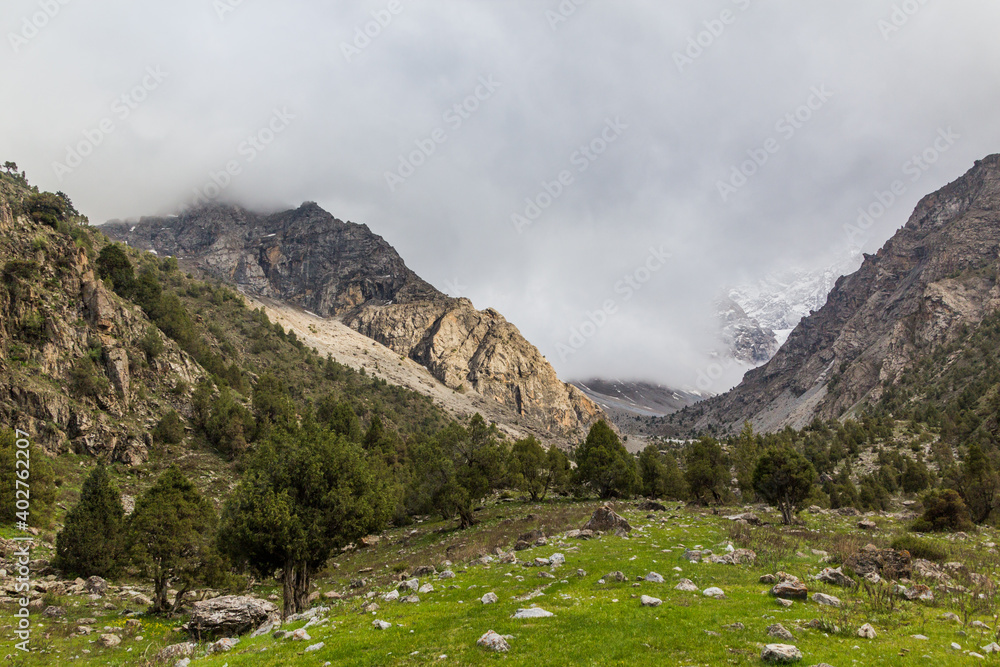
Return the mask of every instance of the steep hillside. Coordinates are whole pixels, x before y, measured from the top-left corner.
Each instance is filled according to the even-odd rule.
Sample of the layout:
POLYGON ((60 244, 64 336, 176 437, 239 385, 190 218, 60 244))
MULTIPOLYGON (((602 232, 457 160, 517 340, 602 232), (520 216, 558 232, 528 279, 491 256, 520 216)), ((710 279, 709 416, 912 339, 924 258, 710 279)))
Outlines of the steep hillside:
POLYGON ((310 202, 294 210, 271 214, 258 214, 233 206, 210 206, 191 210, 178 217, 144 218, 136 224, 113 222, 101 227, 106 233, 135 247, 175 256, 253 295, 276 299, 323 317, 337 317, 348 326, 427 368, 436 379, 452 390, 474 392, 506 408, 506 423, 525 422, 556 439, 575 440, 601 415, 600 409, 577 389, 560 381, 547 361, 513 326, 494 310, 477 311, 469 300, 448 298, 415 275, 390 245, 363 225, 340 221, 310 202))
MULTIPOLYGON (((975 328, 1000 306, 1000 154, 982 160, 958 180, 922 199, 907 223, 874 255, 866 255, 859 271, 839 279, 822 308, 800 322, 770 363, 747 373, 742 383, 731 391, 667 418, 668 425, 684 430, 713 426, 729 429, 749 418, 759 430, 777 430, 788 424, 800 428, 817 416, 824 418, 838 417, 867 405, 878 404, 889 389, 900 383, 906 371, 975 328)), ((942 364, 954 363, 954 359, 941 359, 942 364)))

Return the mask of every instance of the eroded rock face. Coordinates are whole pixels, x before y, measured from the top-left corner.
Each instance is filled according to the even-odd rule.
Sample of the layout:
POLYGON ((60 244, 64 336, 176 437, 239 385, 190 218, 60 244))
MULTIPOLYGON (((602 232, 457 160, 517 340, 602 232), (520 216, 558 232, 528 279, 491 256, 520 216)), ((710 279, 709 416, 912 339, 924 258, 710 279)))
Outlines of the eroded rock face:
POLYGON ((108 223, 101 228, 109 235, 139 247, 197 262, 201 268, 253 294, 281 300, 325 317, 341 317, 346 325, 426 367, 443 384, 458 391, 472 391, 511 409, 515 414, 559 435, 579 436, 602 415, 601 410, 579 390, 560 381, 540 352, 494 309, 476 310, 468 299, 449 298, 418 277, 387 242, 363 225, 340 221, 310 202, 294 210, 268 215, 253 213, 238 207, 215 205, 190 210, 177 218, 143 218, 138 224, 108 223))
POLYGON ((194 637, 219 635, 228 636, 236 636, 253 630, 278 611, 277 607, 270 602, 246 596, 235 596, 230 595, 215 598, 194 603, 188 626, 190 632, 194 637))
POLYGON ((1000 307, 1000 288, 990 276, 995 270, 1000 249, 1000 154, 981 159, 963 177, 922 199, 907 222, 875 255, 867 255, 857 272, 838 279, 822 308, 802 320, 770 362, 749 372, 735 389, 679 413, 673 420, 683 427, 704 428, 711 424, 737 428, 748 418, 757 430, 777 430, 787 425, 800 429, 814 418, 835 418, 859 402, 876 402, 900 377, 904 369, 931 354, 938 346, 954 341, 965 324, 974 329, 986 315, 1000 307))

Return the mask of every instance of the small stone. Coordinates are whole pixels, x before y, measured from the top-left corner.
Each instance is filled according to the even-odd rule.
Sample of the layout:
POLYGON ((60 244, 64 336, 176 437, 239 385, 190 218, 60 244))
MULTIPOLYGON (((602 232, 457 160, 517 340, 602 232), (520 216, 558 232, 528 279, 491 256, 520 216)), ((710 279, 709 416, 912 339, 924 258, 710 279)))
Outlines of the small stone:
POLYGON ((991 642, 991 643, 987 645, 982 647, 983 652, 987 654, 995 654, 1000 653, 1000 645, 995 642, 991 642))
POLYGON ((641 595, 640 601, 642 606, 653 607, 657 607, 662 604, 662 600, 651 596, 641 595))
POLYGON ((290 639, 294 641, 307 641, 312 638, 304 628, 299 628, 291 633, 290 639))
POLYGON ((382 620, 377 619, 372 622, 373 627, 378 630, 385 630, 391 628, 391 624, 387 622, 382 620))
POLYGON ((769 636, 777 639, 788 640, 794 639, 794 635, 781 624, 774 624, 767 627, 766 631, 769 636))
POLYGON ((318 642, 320 643, 313 644, 305 648, 303 652, 312 652, 317 651, 321 649, 325 646, 325 642, 318 642))
POLYGON ((772 585, 777 583, 777 577, 772 574, 765 574, 760 577, 759 582, 763 584, 772 585))
POLYGON ((791 607, 793 605, 793 601, 788 599, 780 598, 776 598, 777 603, 781 606, 787 608, 791 607))
POLYGON ((239 642, 239 638, 230 638, 222 638, 211 644, 209 646, 207 650, 210 653, 223 652, 227 652, 233 649, 239 642))
POLYGON ((645 581, 653 583, 664 583, 664 580, 663 576, 655 572, 649 572, 645 577, 645 581))
POLYGON ((624 582, 628 579, 621 571, 615 571, 605 575, 603 578, 605 581, 624 582))
POLYGON ((861 626, 857 632, 857 636, 862 638, 869 639, 875 639, 877 635, 875 628, 867 623, 861 626))
POLYGON ((501 635, 492 630, 489 630, 477 640, 477 645, 495 652, 505 652, 509 651, 510 647, 504 636, 501 635))
POLYGON ((482 596, 481 600, 482 604, 492 604, 498 602, 498 596, 494 592, 490 592, 482 596))
POLYGON ((118 646, 121 642, 121 638, 117 635, 113 634, 101 634, 99 640, 100 644, 105 647, 109 648, 113 648, 118 646))
POLYGON ((455 577, 455 573, 450 570, 445 570, 438 574, 438 579, 450 579, 455 577))
POLYGON ((808 590, 806 586, 800 582, 796 581, 781 581, 772 588, 771 593, 773 596, 786 599, 807 599, 808 595, 808 590))
POLYGON ((381 598, 386 602, 399 600, 400 594, 398 590, 393 590, 388 593, 384 594, 381 598))
POLYGON ((725 595, 724 591, 720 588, 716 587, 711 587, 704 590, 703 593, 704 596, 719 599, 724 599, 725 595))
POLYGON ((422 594, 426 594, 434 591, 433 585, 428 583, 423 585, 418 589, 418 593, 422 594))
POLYGON ((911 635, 911 638, 918 640, 924 641, 928 641, 928 637, 924 635, 920 634, 913 634, 915 635, 911 635))
POLYGON ((400 599, 400 602, 403 603, 415 604, 420 602, 420 598, 416 595, 409 595, 400 599))

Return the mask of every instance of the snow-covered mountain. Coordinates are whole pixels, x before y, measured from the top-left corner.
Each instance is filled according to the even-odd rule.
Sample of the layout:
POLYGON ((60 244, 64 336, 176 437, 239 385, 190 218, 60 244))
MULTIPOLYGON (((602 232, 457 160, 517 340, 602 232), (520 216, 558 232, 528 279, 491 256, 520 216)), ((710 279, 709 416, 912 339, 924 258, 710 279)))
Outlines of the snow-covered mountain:
POLYGON ((762 328, 773 330, 777 338, 778 345, 782 344, 800 320, 825 304, 829 293, 840 276, 852 273, 860 267, 864 256, 856 252, 822 269, 787 268, 767 274, 755 284, 737 287, 729 290, 729 297, 743 308, 749 318, 756 320, 762 328))

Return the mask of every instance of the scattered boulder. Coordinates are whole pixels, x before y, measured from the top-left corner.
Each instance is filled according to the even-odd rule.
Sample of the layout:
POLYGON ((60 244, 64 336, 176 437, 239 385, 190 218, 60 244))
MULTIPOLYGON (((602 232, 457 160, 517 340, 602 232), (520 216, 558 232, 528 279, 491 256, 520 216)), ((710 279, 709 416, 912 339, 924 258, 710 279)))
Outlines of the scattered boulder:
POLYGON ((226 638, 221 638, 208 646, 207 651, 208 653, 227 652, 233 649, 240 641, 238 637, 224 637, 226 638))
POLYGON ((841 607, 841 601, 834 596, 821 593, 814 593, 812 596, 812 600, 818 604, 823 606, 827 606, 837 608, 841 607))
POLYGON ((193 655, 198 645, 192 642, 185 642, 166 646, 157 653, 155 660, 157 662, 170 662, 174 660, 193 655))
POLYGON ((663 576, 655 572, 649 572, 645 577, 645 581, 653 583, 664 583, 664 579, 663 576))
POLYGON ((761 659, 766 662, 778 664, 784 664, 797 662, 802 659, 802 654, 800 650, 793 645, 783 644, 766 644, 761 653, 761 659))
POLYGON ((613 511, 610 506, 606 505, 596 509, 589 521, 585 524, 581 530, 599 531, 606 532, 622 532, 627 533, 632 530, 631 525, 622 517, 613 511))
POLYGON ((696 592, 700 589, 693 582, 688 579, 681 579, 678 583, 673 589, 686 592, 696 592))
POLYGON ((667 511, 667 507, 658 502, 651 500, 647 499, 639 503, 637 507, 640 511, 667 511))
POLYGON ((605 575, 603 578, 606 582, 612 581, 621 583, 626 581, 627 579, 626 575, 620 571, 615 571, 605 575))
POLYGON ((382 598, 383 600, 388 602, 391 601, 395 601, 399 600, 400 596, 399 591, 395 589, 383 595, 382 598))
POLYGON ((438 574, 438 579, 450 579, 455 577, 455 573, 450 570, 445 570, 438 574))
POLYGON ((385 630, 391 628, 391 624, 385 621, 380 620, 376 619, 377 620, 373 620, 372 625, 375 629, 380 630, 385 630))
POLYGON ((771 590, 771 595, 779 598, 788 599, 807 599, 808 595, 808 590, 805 584, 797 581, 783 581, 775 585, 771 590))
POLYGON ((856 582, 848 576, 842 572, 841 566, 836 568, 826 568, 813 578, 819 581, 846 588, 852 588, 856 586, 856 582))
POLYGON ((88 578, 85 583, 85 588, 89 593, 102 596, 108 591, 108 584, 106 580, 96 575, 88 578))
POLYGON ((259 626, 273 614, 277 614, 278 608, 273 603, 248 596, 239 596, 229 595, 202 601, 194 602, 188 625, 189 630, 193 636, 212 635, 236 636, 251 631, 259 626))
POLYGON ((121 637, 115 634, 102 634, 99 639, 99 643, 103 646, 107 648, 114 648, 120 645, 121 641, 121 637))
POLYGON ((641 595, 640 601, 642 606, 653 607, 657 607, 662 604, 662 600, 657 598, 645 595, 641 595))
POLYGON ((509 651, 510 647, 504 636, 501 635, 492 630, 489 630, 477 640, 477 645, 494 652, 505 652, 509 651))
POLYGON ((498 602, 498 596, 493 592, 489 592, 482 596, 481 600, 482 604, 492 604, 498 602))
POLYGON ((849 556, 843 565, 861 576, 874 572, 889 580, 896 580, 912 577, 911 555, 906 551, 897 551, 893 549, 879 549, 870 544, 861 550, 849 556))
POLYGON ((723 599, 726 597, 724 592, 721 588, 715 587, 711 587, 704 590, 702 594, 706 597, 709 597, 717 599, 723 599))
POLYGON ((400 603, 416 604, 420 602, 420 598, 416 595, 411 594, 407 596, 400 599, 400 603))
POLYGON ((772 574, 763 574, 759 579, 759 583, 770 585, 774 585, 778 581, 776 576, 772 574))
POLYGON ((778 639, 789 641, 794 639, 794 635, 781 624, 774 624, 767 627, 766 631, 768 636, 778 639))
POLYGON ((398 590, 402 592, 407 590, 414 591, 418 590, 419 586, 419 582, 417 578, 412 578, 401 582, 398 586, 398 590))
POLYGON ((878 526, 875 522, 868 519, 862 519, 856 524, 859 529, 870 531, 874 531, 878 530, 878 526))
POLYGON ((861 638, 870 639, 876 639, 877 634, 874 628, 871 624, 867 623, 861 626, 857 632, 857 636, 861 638))
POLYGON ((424 566, 420 566, 415 569, 413 573, 413 577, 419 578, 437 574, 437 571, 435 567, 430 565, 426 565, 424 566))
POLYGON ((60 607, 52 605, 45 607, 43 615, 47 617, 54 618, 61 617, 65 615, 65 611, 60 607))
POLYGON ((907 600, 934 601, 934 596, 933 591, 925 585, 920 584, 916 584, 904 590, 903 595, 907 600))
POLYGON ((759 517, 751 512, 747 512, 739 514, 724 517, 728 520, 749 525, 759 526, 763 523, 759 517))
POLYGON ((309 646, 304 649, 304 652, 314 652, 324 648, 326 642, 319 642, 309 646))

